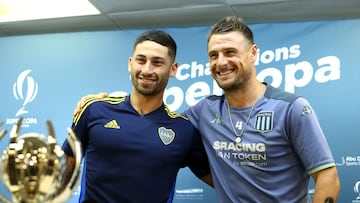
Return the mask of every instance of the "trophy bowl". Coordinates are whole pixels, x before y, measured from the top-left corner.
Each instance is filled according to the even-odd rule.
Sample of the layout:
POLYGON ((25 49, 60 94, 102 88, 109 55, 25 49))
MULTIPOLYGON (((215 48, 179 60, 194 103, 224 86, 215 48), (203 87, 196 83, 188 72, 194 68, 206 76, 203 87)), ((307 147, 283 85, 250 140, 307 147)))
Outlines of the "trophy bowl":
MULTIPOLYGON (((10 134, 10 142, 8 146, 3 152, 1 160, 1 169, 3 182, 12 195, 12 201, 16 203, 34 203, 57 202, 65 202, 69 199, 79 182, 81 172, 80 168, 82 153, 80 143, 70 128, 68 128, 69 134, 67 138, 75 157, 75 166, 71 175, 67 174, 67 157, 56 141, 54 130, 51 122, 47 120, 48 136, 37 133, 27 133, 19 136, 19 132, 23 118, 21 118, 13 127, 10 134)), ((0 200, 6 203, 11 201, 1 195, 0 200)), ((0 139, 6 134, 6 130, 0 131, 0 139)))

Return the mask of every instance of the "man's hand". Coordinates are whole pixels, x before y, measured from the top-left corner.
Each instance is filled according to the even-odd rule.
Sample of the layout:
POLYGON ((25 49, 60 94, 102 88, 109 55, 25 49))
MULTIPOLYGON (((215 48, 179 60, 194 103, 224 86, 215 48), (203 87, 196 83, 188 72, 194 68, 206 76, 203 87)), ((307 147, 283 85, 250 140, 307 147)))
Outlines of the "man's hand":
POLYGON ((101 92, 97 94, 90 94, 82 97, 79 102, 78 102, 73 114, 73 116, 76 116, 82 109, 89 100, 96 99, 100 99, 104 98, 108 96, 108 93, 106 92, 101 92))

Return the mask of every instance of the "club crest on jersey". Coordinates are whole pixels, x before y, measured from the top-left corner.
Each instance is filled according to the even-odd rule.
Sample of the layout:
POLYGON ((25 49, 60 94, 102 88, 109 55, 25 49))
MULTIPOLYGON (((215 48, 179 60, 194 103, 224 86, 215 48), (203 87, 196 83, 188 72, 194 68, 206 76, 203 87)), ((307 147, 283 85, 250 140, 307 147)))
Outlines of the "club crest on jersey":
POLYGON ((263 112, 259 112, 256 116, 256 119, 254 127, 255 131, 257 131, 263 133, 272 131, 273 127, 273 116, 274 112, 270 111, 261 111, 263 112))
POLYGON ((169 145, 174 139, 175 137, 175 133, 172 129, 168 129, 164 127, 160 127, 159 129, 158 127, 158 134, 161 140, 165 145, 169 145))

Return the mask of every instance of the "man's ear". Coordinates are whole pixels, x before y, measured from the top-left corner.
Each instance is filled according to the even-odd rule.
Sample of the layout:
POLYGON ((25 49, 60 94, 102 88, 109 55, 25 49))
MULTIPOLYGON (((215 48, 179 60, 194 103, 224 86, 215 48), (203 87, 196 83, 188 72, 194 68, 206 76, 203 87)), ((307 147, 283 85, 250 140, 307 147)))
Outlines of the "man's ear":
POLYGON ((174 77, 175 76, 178 69, 178 64, 179 63, 175 62, 171 65, 170 76, 170 77, 174 77))
POLYGON ((133 66, 131 66, 133 58, 131 57, 129 57, 128 62, 128 72, 131 72, 131 67, 133 66))
POLYGON ((251 47, 249 51, 250 55, 251 61, 255 62, 257 59, 258 52, 258 48, 256 44, 252 44, 254 45, 251 45, 251 47))

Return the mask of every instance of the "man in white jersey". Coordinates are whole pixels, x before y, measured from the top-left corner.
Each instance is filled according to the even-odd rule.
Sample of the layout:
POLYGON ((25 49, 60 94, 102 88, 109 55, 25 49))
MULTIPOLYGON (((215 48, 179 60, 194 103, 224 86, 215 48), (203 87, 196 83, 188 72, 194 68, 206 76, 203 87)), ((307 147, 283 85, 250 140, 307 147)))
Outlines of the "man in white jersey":
POLYGON ((219 202, 223 203, 242 202, 278 203, 283 202, 297 202, 305 203, 309 202, 308 191, 310 176, 315 182, 315 188, 312 203, 336 202, 340 188, 340 183, 336 167, 329 147, 314 111, 306 99, 270 86, 257 80, 255 63, 259 49, 254 42, 253 34, 249 27, 239 17, 225 17, 213 26, 208 37, 208 53, 212 75, 224 92, 223 96, 209 96, 184 112, 191 122, 200 132, 208 155, 215 188, 219 202))

